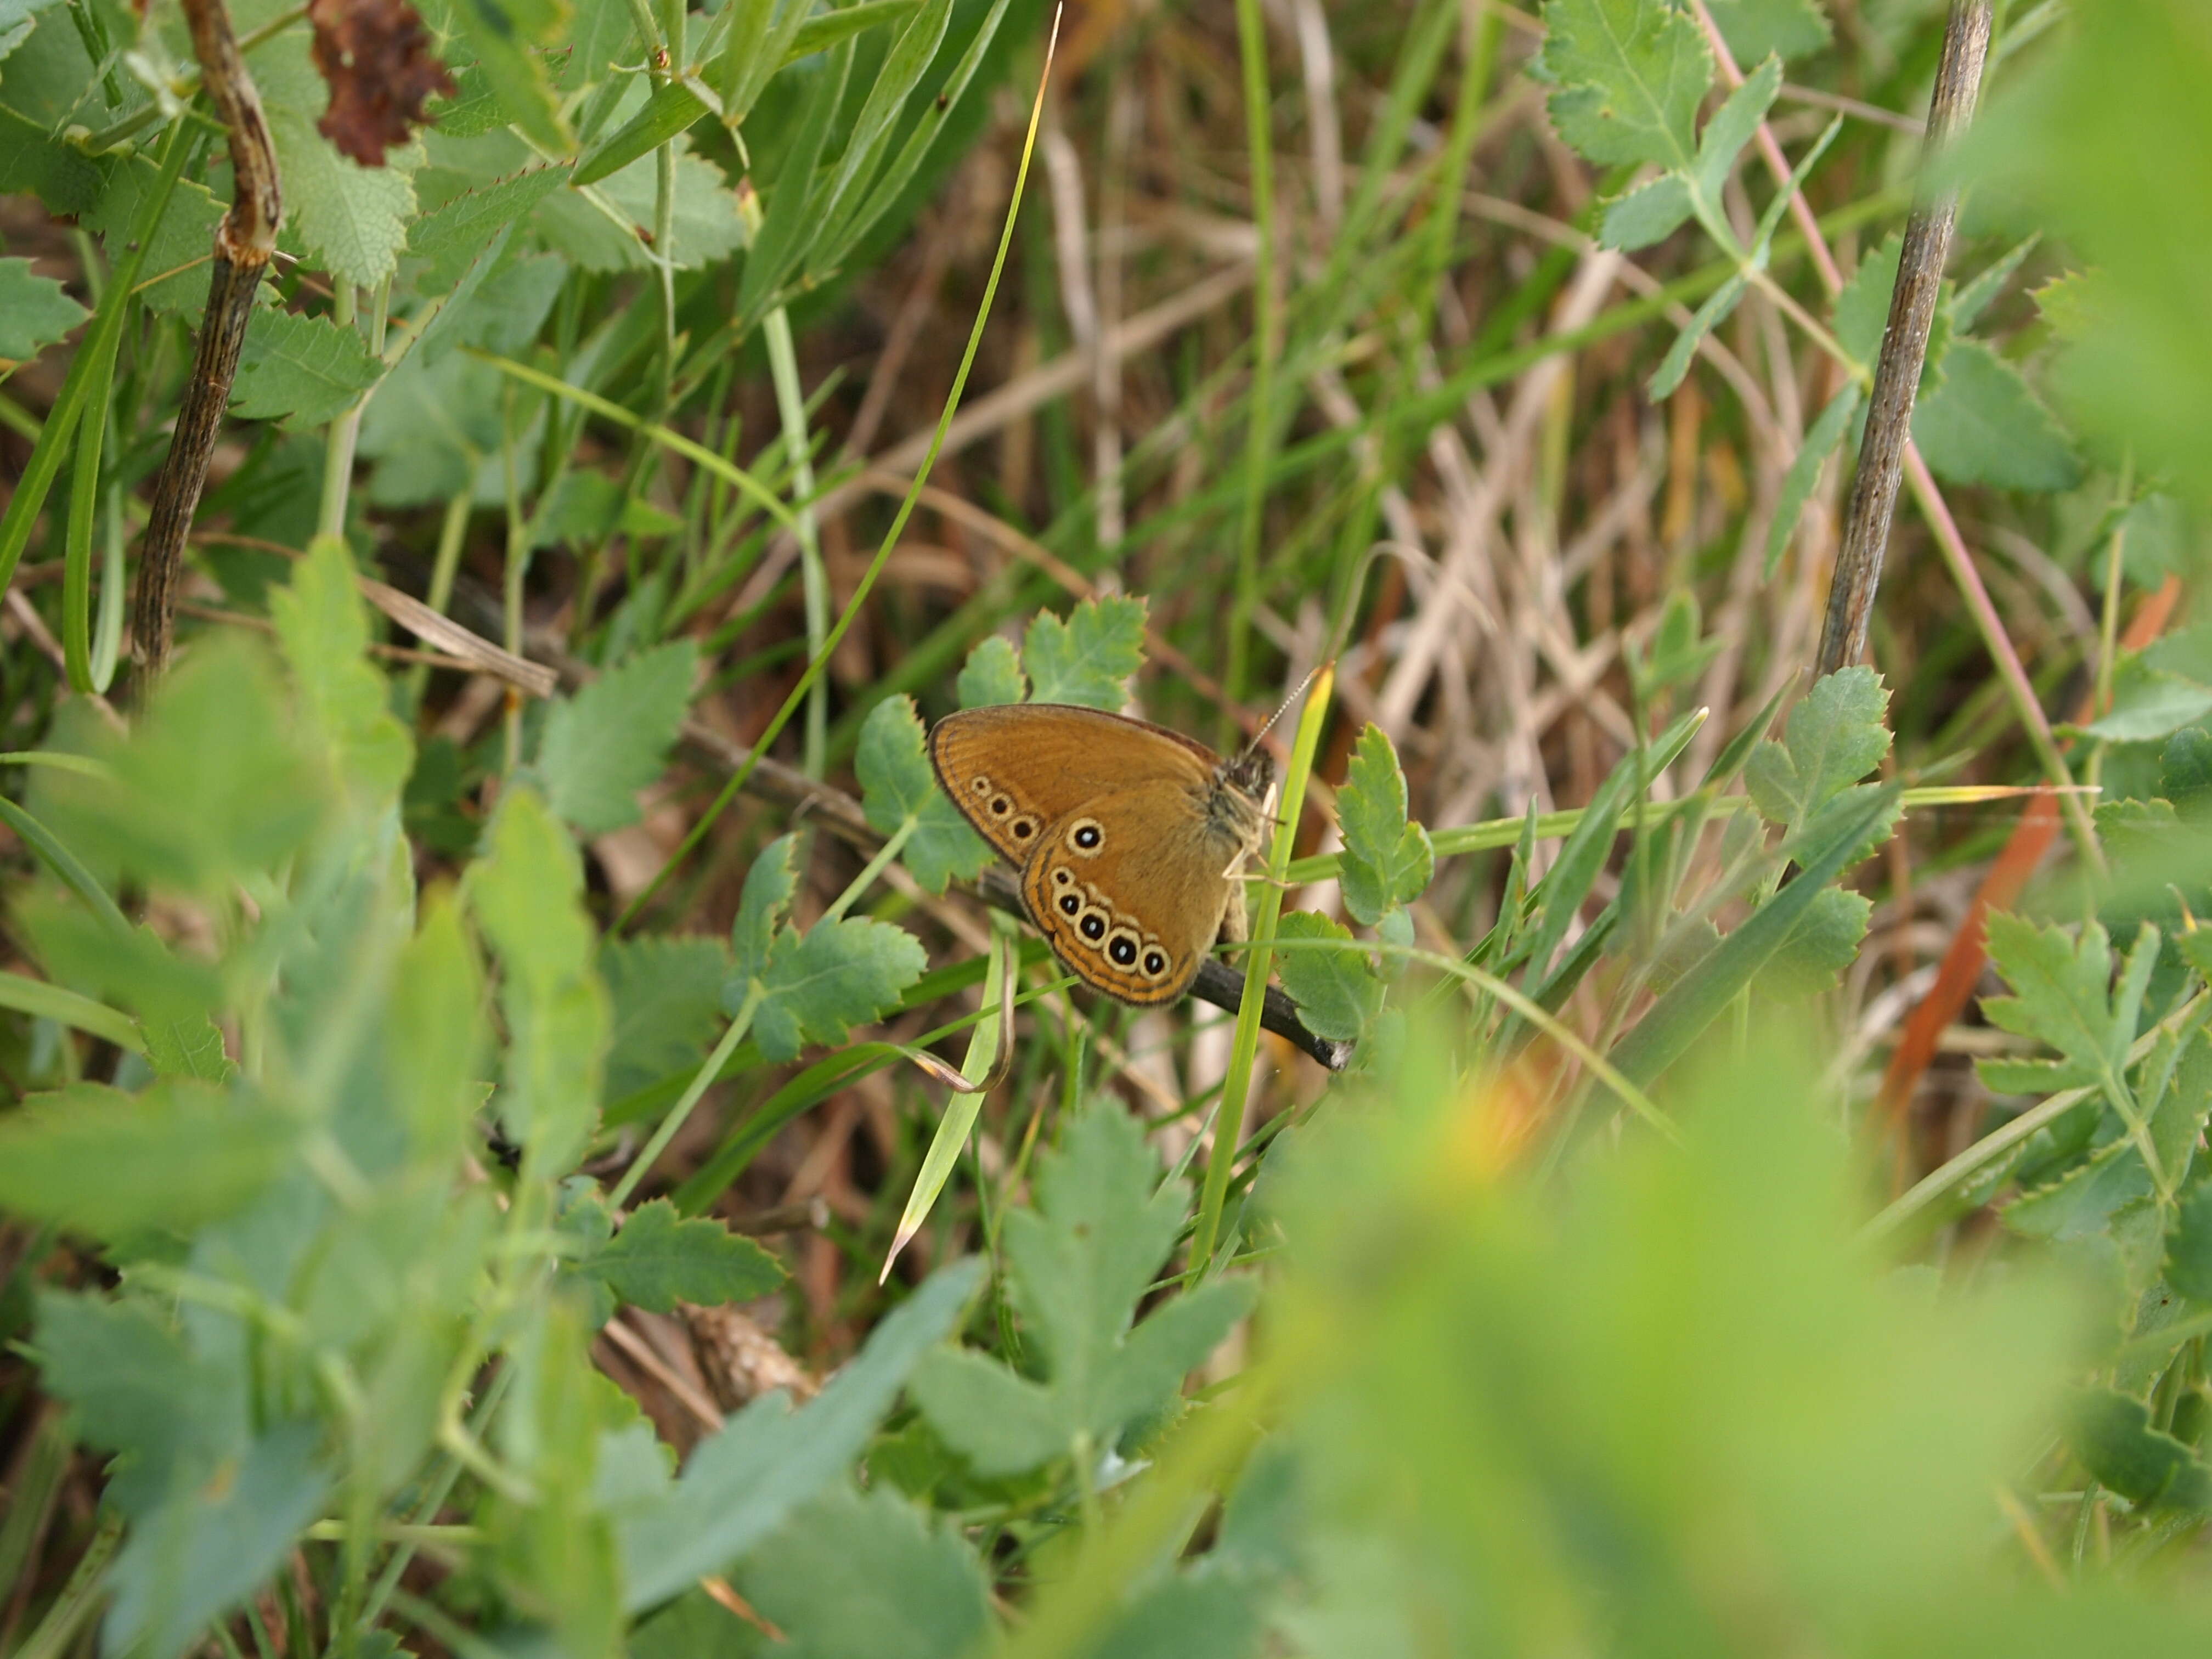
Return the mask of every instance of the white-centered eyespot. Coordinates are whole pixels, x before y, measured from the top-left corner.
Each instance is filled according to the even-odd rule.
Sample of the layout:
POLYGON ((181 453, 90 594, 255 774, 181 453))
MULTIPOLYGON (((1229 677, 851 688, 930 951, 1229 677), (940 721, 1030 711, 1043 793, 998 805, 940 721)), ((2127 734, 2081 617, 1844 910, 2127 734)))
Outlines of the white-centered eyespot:
POLYGON ((1096 857, 1103 849, 1104 843, 1103 828, 1095 818, 1085 817, 1074 820, 1068 827, 1064 838, 1067 848, 1080 857, 1096 857))

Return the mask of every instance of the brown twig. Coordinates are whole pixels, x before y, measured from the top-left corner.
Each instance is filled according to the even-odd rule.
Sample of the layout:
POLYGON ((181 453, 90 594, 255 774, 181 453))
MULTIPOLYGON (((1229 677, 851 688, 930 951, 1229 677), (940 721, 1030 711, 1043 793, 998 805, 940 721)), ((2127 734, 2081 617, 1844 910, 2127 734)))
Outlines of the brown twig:
POLYGON ((226 130, 235 182, 234 201, 216 232, 210 285, 191 376, 185 386, 169 450, 155 485, 148 527, 142 543, 134 617, 134 647, 139 665, 138 696, 158 682, 166 667, 173 641, 176 586, 187 533, 205 482, 219 425, 232 388, 256 291, 270 259, 283 211, 273 144, 255 88, 246 70, 223 0, 182 0, 204 88, 226 130))
MULTIPOLYGON (((1849 501, 1815 670, 1816 676, 1828 675, 1857 660, 1863 652, 1911 435, 1911 416, 1956 216, 1958 193, 1954 186, 1924 196, 1908 216, 1889 314, 1874 380, 1866 430, 1849 501)), ((1972 118, 1991 30, 1991 9, 1985 0, 1952 0, 1947 23, 1928 125, 1927 148, 1933 153, 1953 141, 1972 118)))

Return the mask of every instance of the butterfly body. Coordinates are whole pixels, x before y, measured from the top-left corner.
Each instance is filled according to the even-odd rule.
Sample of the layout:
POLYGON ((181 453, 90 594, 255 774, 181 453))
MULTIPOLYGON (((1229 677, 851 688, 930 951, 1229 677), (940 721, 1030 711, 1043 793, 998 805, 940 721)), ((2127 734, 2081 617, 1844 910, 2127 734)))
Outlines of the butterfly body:
POLYGON ((1266 822, 1267 762, 1255 753, 1224 761, 1203 745, 1163 727, 1103 711, 1066 705, 1024 704, 972 708, 945 718, 931 732, 927 748, 940 785, 978 833, 1021 872, 1021 891, 1030 915, 1064 963, 1087 984, 1139 1006, 1166 1003, 1184 994, 1231 911, 1237 868, 1259 846, 1266 822))

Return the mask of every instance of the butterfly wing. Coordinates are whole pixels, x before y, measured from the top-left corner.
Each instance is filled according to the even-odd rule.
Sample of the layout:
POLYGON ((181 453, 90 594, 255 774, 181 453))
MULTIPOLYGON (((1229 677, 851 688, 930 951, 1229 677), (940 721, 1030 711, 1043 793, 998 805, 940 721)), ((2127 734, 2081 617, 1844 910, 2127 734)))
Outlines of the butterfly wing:
POLYGON ((1023 869, 1022 889, 1026 908, 1062 963, 1089 985, 1123 1001, 1146 1006, 1171 1001, 1185 994, 1217 936, 1234 887, 1227 871, 1240 849, 1209 827, 1185 782, 1160 778, 1090 799, 1047 826, 1023 869))
POLYGON ((1155 782, 1173 781, 1191 788, 1209 777, 1217 758, 1201 744, 1164 728, 1103 711, 1065 705, 1024 704, 985 707, 947 715, 931 730, 927 747, 939 784, 963 816, 997 852, 1018 868, 1026 866, 1048 828, 1088 801, 1155 782))

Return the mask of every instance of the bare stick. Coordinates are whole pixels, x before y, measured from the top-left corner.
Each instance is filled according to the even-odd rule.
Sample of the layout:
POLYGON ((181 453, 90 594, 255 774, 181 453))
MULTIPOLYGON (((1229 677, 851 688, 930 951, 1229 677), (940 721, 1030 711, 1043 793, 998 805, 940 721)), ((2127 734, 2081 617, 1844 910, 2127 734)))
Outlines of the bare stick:
POLYGON ((142 542, 134 616, 134 647, 139 666, 137 693, 142 699, 165 672, 173 641, 176 585, 187 533, 205 483, 217 431, 230 394, 255 294, 275 246, 282 206, 273 145, 255 87, 247 73, 223 0, 182 0, 205 91, 226 130, 235 181, 234 202, 216 229, 210 286, 195 356, 168 452, 155 485, 148 528, 142 542))
MULTIPOLYGON (((1822 677, 1858 660, 1863 649, 1900 481, 1917 388, 1923 367, 1942 276, 1951 244, 1958 198, 1954 187, 1923 198, 1908 217, 1892 303, 1875 376, 1866 431, 1849 500, 1815 672, 1822 677)), ((1925 155, 1941 151, 1972 119, 1991 30, 1991 9, 1985 0, 1952 0, 1929 114, 1925 155)))

